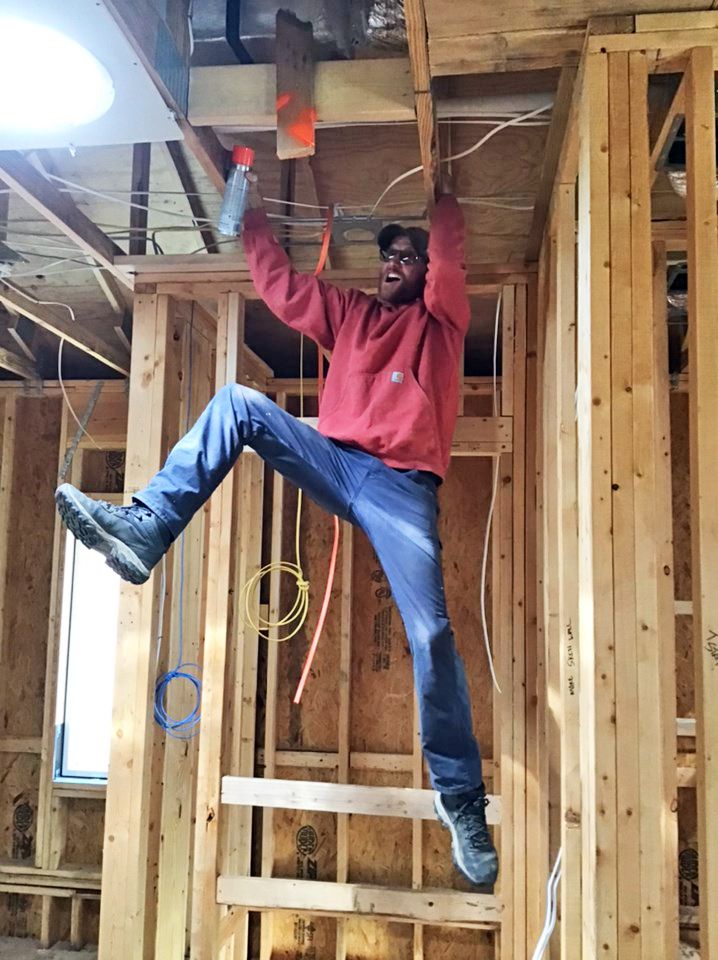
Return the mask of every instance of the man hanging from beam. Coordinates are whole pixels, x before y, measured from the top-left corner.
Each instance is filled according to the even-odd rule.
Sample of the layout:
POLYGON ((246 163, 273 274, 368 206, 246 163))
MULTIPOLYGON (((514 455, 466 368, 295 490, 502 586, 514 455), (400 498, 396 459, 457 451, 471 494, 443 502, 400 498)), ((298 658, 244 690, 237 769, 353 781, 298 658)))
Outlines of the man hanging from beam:
POLYGON ((297 273, 273 235, 255 181, 243 231, 245 251, 256 289, 277 318, 333 352, 321 405, 317 430, 293 417, 261 393, 238 384, 226 385, 216 394, 190 432, 175 445, 162 469, 126 508, 91 499, 67 483, 57 488, 56 499, 62 520, 81 542, 105 555, 107 564, 126 581, 140 585, 230 470, 246 445, 328 511, 361 528, 367 535, 387 575, 411 648, 420 715, 421 740, 435 791, 437 817, 451 831, 453 859, 461 872, 475 885, 494 885, 499 863, 486 823, 486 800, 479 749, 472 728, 471 707, 463 663, 457 652, 446 604, 437 521, 437 492, 447 470, 458 407, 458 369, 470 313, 465 284, 463 219, 456 199, 448 194, 437 198, 430 231, 394 224, 384 227, 377 238, 381 260, 377 295, 337 288, 315 277, 297 273))

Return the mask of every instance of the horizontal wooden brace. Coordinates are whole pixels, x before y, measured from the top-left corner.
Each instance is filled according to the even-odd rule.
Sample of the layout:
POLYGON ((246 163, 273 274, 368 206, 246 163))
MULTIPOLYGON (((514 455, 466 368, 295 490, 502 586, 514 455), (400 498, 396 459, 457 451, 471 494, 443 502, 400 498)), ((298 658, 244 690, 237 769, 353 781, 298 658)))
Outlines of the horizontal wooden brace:
POLYGON ((356 884, 274 878, 219 876, 217 886, 217 901, 222 904, 242 906, 251 910, 261 911, 278 910, 341 917, 364 915, 391 921, 462 926, 474 928, 494 929, 500 924, 502 908, 499 899, 492 895, 440 890, 412 890, 356 884))
MULTIPOLYGON (((222 803, 235 805, 285 809, 292 809, 428 820, 437 820, 434 805, 435 791, 396 787, 379 787, 307 781, 225 776, 222 780, 222 803)), ((501 815, 500 798, 490 794, 486 813, 489 824, 499 824, 501 815)))
POLYGON ((678 736, 694 738, 696 735, 696 722, 695 718, 677 718, 676 723, 676 731, 678 736))
MULTIPOLYGON (((484 455, 493 456, 512 451, 512 417, 459 417, 456 423, 451 452, 452 456, 475 456, 484 455)), ((306 417, 301 420, 316 429, 318 422, 318 417, 306 417)))
POLYGON ((41 754, 42 744, 42 739, 31 737, 0 737, 0 753, 37 754, 41 754))
MULTIPOLYGON (((351 751, 349 757, 350 769, 390 772, 412 773, 415 761, 413 754, 351 751)), ((335 752, 296 750, 278 750, 275 754, 275 763, 277 767, 312 769, 337 769, 339 762, 339 754, 335 752)), ((493 761, 482 756, 482 762, 485 772, 485 778, 492 776, 493 761)), ((263 767, 265 757, 264 750, 257 750, 257 763, 263 767)))

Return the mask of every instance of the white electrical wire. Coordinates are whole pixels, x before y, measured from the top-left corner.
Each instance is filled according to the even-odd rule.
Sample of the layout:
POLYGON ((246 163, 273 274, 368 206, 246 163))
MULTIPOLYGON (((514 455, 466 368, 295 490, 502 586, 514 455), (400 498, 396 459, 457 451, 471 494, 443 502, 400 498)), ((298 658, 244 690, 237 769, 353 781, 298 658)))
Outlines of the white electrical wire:
MULTIPOLYGON (((523 122, 531 119, 551 109, 552 105, 548 104, 515 118, 504 121, 493 128, 470 147, 452 156, 440 159, 442 163, 447 163, 464 158, 477 150, 497 134, 508 127, 519 125, 523 122)), ((394 179, 382 192, 373 206, 371 211, 372 216, 383 199, 390 190, 404 180, 413 175, 422 171, 423 166, 419 165, 403 173, 394 179)))
MULTIPOLYGON (((491 531, 499 480, 499 456, 494 461, 492 484, 492 491, 486 525, 482 557, 480 581, 480 608, 483 636, 493 683, 498 693, 502 693, 495 670, 488 629, 486 610, 486 574, 491 531)), ((498 407, 497 394, 497 361, 498 333, 500 321, 502 300, 502 295, 499 291, 495 315, 493 349, 492 386, 492 401, 493 415, 497 416, 498 407)))
POLYGON ((557 920, 557 894, 558 886, 561 876, 562 849, 560 847, 547 884, 547 897, 545 923, 531 960, 542 960, 557 920))
POLYGON ((54 181, 60 182, 81 192, 129 207, 143 210, 165 216, 176 217, 192 221, 198 224, 205 224, 210 225, 213 221, 208 218, 197 218, 192 215, 170 210, 163 210, 123 199, 67 180, 56 175, 48 174, 47 176, 54 181))

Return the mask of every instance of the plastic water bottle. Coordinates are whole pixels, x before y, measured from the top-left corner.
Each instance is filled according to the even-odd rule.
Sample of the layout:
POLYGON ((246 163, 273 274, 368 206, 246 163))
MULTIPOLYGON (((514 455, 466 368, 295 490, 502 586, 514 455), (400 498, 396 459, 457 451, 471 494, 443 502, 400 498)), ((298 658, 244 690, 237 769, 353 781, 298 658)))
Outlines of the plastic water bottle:
POLYGON ((232 152, 232 167, 226 182, 223 200, 218 224, 218 228, 221 234, 227 236, 236 236, 240 234, 248 197, 249 185, 245 175, 252 167, 254 160, 254 151, 248 147, 235 145, 232 152))

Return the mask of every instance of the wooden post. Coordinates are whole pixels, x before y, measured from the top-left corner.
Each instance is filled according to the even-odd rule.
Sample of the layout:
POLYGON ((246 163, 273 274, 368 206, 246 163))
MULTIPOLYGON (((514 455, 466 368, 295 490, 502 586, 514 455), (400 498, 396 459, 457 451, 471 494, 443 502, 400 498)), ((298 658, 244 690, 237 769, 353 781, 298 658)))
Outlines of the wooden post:
POLYGON ((131 175, 131 202, 138 205, 130 208, 130 237, 128 249, 130 255, 143 255, 147 253, 147 240, 148 210, 142 208, 148 206, 151 156, 151 143, 138 143, 133 145, 131 175))
MULTIPOLYGON (((337 783, 350 783, 350 744, 351 688, 352 622, 353 602, 352 598, 354 541, 353 527, 345 521, 342 525, 342 587, 339 688, 339 715, 337 783)), ((347 883, 349 879, 349 817, 345 814, 337 814, 337 883, 347 883)), ((346 960, 346 921, 340 918, 337 923, 336 960, 346 960)))
MULTIPOLYGON (((232 602, 230 586, 233 582, 232 557, 234 553, 234 502, 237 484, 235 474, 232 470, 211 499, 204 652, 203 663, 202 718, 200 726, 192 896, 191 953, 192 960, 216 960, 218 955, 219 925, 222 909, 217 906, 216 891, 219 827, 221 762, 226 654, 232 602)), ((241 382, 244 334, 244 300, 236 293, 219 295, 215 388, 231 383, 241 382)))
POLYGON ((578 541, 576 487, 576 452, 575 400, 576 378, 576 303, 575 184, 561 184, 558 189, 555 224, 556 236, 555 260, 556 288, 556 391, 557 403, 555 424, 557 457, 556 476, 557 521, 558 615, 560 637, 561 841, 563 851, 561 899, 561 960, 572 960, 581 956, 581 797, 579 723, 578 564, 578 541))
MULTIPOLYGON (((102 900, 99 951, 104 960, 151 957, 153 950, 152 938, 146 936, 146 921, 154 908, 153 878, 148 865, 154 840, 149 816, 154 785, 151 777, 154 731, 152 722, 151 697, 161 575, 156 569, 146 586, 121 585, 117 662, 123 665, 115 677, 109 778, 107 792, 103 865, 103 887, 117 893, 102 900)), ((176 425, 176 398, 171 394, 167 375, 175 348, 168 296, 144 293, 136 297, 129 407, 125 487, 127 496, 140 489, 161 466, 166 450, 165 424, 170 420, 176 425)))
MULTIPOLYGON (((197 741, 167 737, 163 762, 163 783, 157 893, 157 921, 155 935, 155 956, 183 957, 185 952, 191 863, 194 782, 196 777, 197 741)), ((173 668, 178 661, 181 628, 182 636, 183 662, 200 663, 200 638, 203 626, 203 598, 206 510, 201 510, 183 533, 184 541, 173 551, 172 598, 165 634, 169 648, 167 665, 173 668), (184 578, 184 589, 178 588, 184 578)), ((178 417, 178 433, 183 434, 201 412, 211 396, 211 344, 195 325, 185 324, 182 345, 183 363, 182 396, 178 417)), ((169 714, 176 718, 186 716, 194 706, 194 692, 187 681, 175 681, 169 686, 166 699, 169 714)))
POLYGON ((688 221, 690 449, 693 620, 695 672, 698 828, 700 867, 700 910, 701 956, 704 960, 718 959, 718 744, 718 520, 718 433, 715 428, 718 405, 718 232, 715 196, 715 153, 714 54, 711 47, 692 50, 686 76, 687 196, 688 221))
POLYGON ((670 730, 674 730, 674 702, 665 685, 672 681, 673 618, 667 614, 672 581, 667 554, 670 492, 659 462, 665 449, 665 415, 658 415, 665 378, 657 352, 652 301, 654 284, 651 250, 649 147, 647 113, 647 57, 642 51, 588 54, 579 117, 578 458, 580 686, 583 853, 583 960, 601 955, 645 959, 671 955, 669 944, 677 945, 674 893, 675 849, 673 801, 676 777, 670 730))

